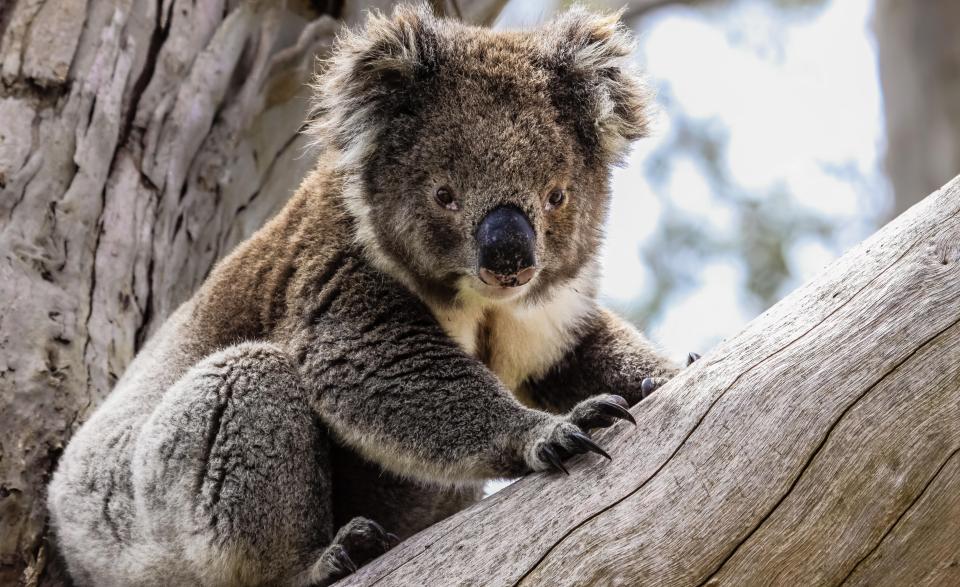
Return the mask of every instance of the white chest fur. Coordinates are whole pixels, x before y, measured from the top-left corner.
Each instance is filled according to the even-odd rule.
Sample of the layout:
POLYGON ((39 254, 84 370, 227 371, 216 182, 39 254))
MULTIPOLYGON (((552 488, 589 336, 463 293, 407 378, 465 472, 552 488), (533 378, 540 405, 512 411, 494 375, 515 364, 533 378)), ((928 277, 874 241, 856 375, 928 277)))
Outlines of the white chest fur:
POLYGON ((542 376, 575 345, 578 327, 591 313, 595 306, 589 287, 582 279, 576 279, 557 289, 549 299, 534 305, 521 302, 495 302, 472 296, 465 297, 460 305, 454 308, 435 308, 434 313, 444 329, 467 353, 482 359, 509 389, 517 393, 521 384, 528 379, 542 376))

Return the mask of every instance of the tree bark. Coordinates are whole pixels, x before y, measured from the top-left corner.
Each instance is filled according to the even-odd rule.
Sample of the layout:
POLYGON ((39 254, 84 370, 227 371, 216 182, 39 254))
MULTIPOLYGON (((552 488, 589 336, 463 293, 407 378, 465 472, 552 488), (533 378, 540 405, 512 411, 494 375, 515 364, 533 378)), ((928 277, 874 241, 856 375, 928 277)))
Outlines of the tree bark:
MULTIPOLYGON (((105 396, 148 335, 199 285, 217 259, 254 230, 283 203, 313 162, 298 131, 308 112, 306 81, 342 23, 355 24, 369 7, 388 8, 389 2, 184 0, 5 0, 0 1, 0 330, 0 584, 38 584, 49 556, 43 489, 69 436, 105 396)), ((503 1, 471 2, 463 18, 493 20, 503 1)), ((461 12, 455 0, 445 0, 437 9, 461 12)), ((57 572, 46 573, 44 583, 57 582, 57 572)))
POLYGON ((877 0, 874 21, 878 50, 879 69, 887 131, 886 167, 894 192, 894 213, 898 214, 917 201, 922 195, 935 189, 960 169, 960 34, 960 4, 954 0, 928 0, 920 3, 900 0, 877 0))
POLYGON ((827 268, 822 274, 749 324, 742 333, 723 343, 633 410, 639 427, 621 424, 599 436, 614 459, 610 464, 591 454, 570 463, 570 476, 535 474, 417 535, 345 580, 342 585, 763 585, 767 584, 960 585, 960 176, 827 268))

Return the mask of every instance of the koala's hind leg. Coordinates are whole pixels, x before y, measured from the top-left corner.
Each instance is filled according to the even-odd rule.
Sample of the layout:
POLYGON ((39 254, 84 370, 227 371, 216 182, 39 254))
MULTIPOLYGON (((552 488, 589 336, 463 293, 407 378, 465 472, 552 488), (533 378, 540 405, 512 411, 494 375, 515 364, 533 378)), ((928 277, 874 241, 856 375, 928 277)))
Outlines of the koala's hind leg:
POLYGON ((281 350, 271 344, 243 343, 218 352, 195 365, 168 393, 142 429, 134 455, 133 472, 136 503, 148 552, 160 553, 153 566, 160 579, 181 573, 193 582, 211 585, 298 583, 308 569, 314 569, 333 537, 328 443, 325 431, 314 416, 295 368, 281 350))

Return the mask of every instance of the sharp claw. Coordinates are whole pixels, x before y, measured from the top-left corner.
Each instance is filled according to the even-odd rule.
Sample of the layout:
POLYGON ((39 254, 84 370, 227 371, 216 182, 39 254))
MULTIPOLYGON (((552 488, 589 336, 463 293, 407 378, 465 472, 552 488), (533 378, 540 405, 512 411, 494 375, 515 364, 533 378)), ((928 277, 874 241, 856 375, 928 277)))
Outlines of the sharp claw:
POLYGON ((549 462, 554 469, 569 476, 568 470, 564 467, 555 450, 549 445, 544 445, 541 451, 541 456, 549 462))
POLYGON ((644 379, 641 383, 641 389, 642 397, 645 398, 649 396, 654 391, 658 388, 653 378, 648 377, 644 379))
POLYGON ((386 536, 388 540, 389 540, 392 545, 396 545, 399 544, 399 539, 397 535, 393 533, 387 531, 386 536))
POLYGON ((352 560, 349 555, 343 548, 337 550, 337 557, 350 571, 352 573, 357 571, 357 566, 352 560))
POLYGON ((609 401, 610 401, 625 408, 629 408, 629 404, 625 398, 619 395, 613 395, 609 397, 609 401))
POLYGON ((609 416, 623 419, 629 421, 634 425, 637 424, 635 419, 627 409, 611 401, 604 400, 599 402, 598 403, 602 412, 609 416))
POLYGON ((688 353, 686 365, 688 366, 690 365, 697 360, 701 358, 701 355, 695 352, 691 352, 689 353, 688 353))
POLYGON ((612 457, 591 439, 584 434, 577 432, 573 432, 570 436, 571 438, 577 445, 585 450, 593 452, 602 456, 612 461, 612 457))
POLYGON ((386 535, 386 530, 378 523, 376 521, 370 520, 369 522, 371 526, 374 530, 382 535, 386 535))

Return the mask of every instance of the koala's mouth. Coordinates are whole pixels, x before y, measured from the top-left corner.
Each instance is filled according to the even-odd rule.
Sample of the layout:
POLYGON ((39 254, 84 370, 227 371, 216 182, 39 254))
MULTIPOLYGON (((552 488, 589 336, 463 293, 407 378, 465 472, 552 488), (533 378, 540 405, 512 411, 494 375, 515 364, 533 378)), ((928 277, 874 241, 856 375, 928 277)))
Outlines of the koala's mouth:
POLYGON ((480 280, 485 284, 489 286, 503 288, 511 288, 523 286, 530 282, 538 270, 534 267, 528 267, 517 272, 506 275, 499 274, 484 268, 480 269, 478 275, 480 280))
POLYGON ((498 301, 507 301, 519 299, 531 290, 533 284, 536 280, 537 273, 535 270, 531 272, 530 276, 521 283, 517 280, 512 280, 510 285, 506 285, 495 279, 491 283, 483 279, 479 274, 470 276, 462 281, 462 286, 472 291, 476 294, 489 300, 498 301))

